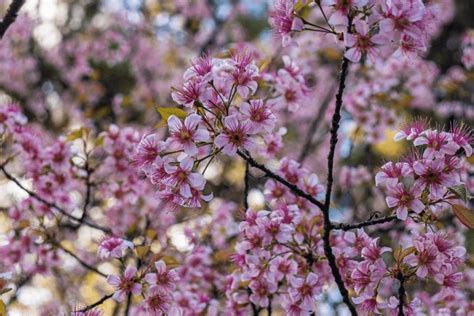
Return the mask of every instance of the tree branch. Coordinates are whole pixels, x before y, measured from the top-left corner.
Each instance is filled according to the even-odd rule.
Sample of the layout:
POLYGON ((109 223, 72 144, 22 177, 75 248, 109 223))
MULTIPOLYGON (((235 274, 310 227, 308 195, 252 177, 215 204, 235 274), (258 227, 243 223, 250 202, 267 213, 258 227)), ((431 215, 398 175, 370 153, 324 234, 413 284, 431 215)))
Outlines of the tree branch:
POLYGON ((113 293, 111 294, 106 295, 96 302, 92 304, 87 306, 84 308, 77 311, 78 312, 83 312, 83 313, 98 306, 102 304, 113 296, 113 293))
POLYGON ((345 88, 345 81, 347 76, 349 64, 349 60, 343 57, 340 70, 338 91, 336 95, 336 105, 332 120, 330 144, 330 148, 327 160, 328 164, 328 168, 325 203, 322 210, 324 218, 324 227, 323 238, 325 255, 339 290, 344 302, 353 316, 358 314, 350 299, 348 291, 345 286, 344 282, 338 268, 335 256, 333 253, 330 241, 331 231, 333 228, 329 214, 330 208, 331 194, 334 180, 333 177, 334 161, 335 151, 338 139, 338 133, 341 116, 342 102, 343 93, 345 88))
POLYGON ((61 245, 58 243, 54 243, 55 246, 59 248, 72 257, 85 268, 105 278, 107 278, 107 274, 103 273, 93 266, 89 264, 77 256, 76 254, 69 250, 65 248, 61 245))
POLYGON ((381 218, 373 220, 369 220, 361 222, 354 224, 345 224, 341 223, 337 224, 332 224, 332 229, 336 230, 340 230, 347 231, 349 230, 361 228, 374 225, 381 224, 397 220, 397 217, 394 215, 390 215, 392 216, 388 216, 381 218))
POLYGON ((15 21, 18 15, 18 13, 25 2, 25 0, 13 0, 8 9, 3 19, 0 23, 0 39, 2 39, 8 29, 15 21))
POLYGON ((79 222, 91 227, 102 231, 109 234, 112 233, 112 230, 106 227, 101 226, 83 219, 77 217, 70 214, 65 210, 57 205, 44 199, 32 191, 23 186, 16 178, 6 171, 5 164, 0 165, 0 170, 2 171, 6 178, 15 183, 18 187, 24 191, 31 197, 51 208, 57 210, 58 212, 72 220, 79 222))
POLYGON ((406 291, 404 287, 404 282, 405 280, 403 274, 399 271, 397 274, 397 279, 399 280, 400 284, 398 294, 399 303, 398 316, 404 316, 404 310, 403 312, 404 306, 404 302, 406 291))
POLYGON ((282 177, 273 172, 264 165, 258 162, 251 156, 246 154, 239 150, 238 155, 244 159, 251 166, 260 170, 264 172, 266 176, 275 180, 283 184, 291 190, 293 194, 304 198, 321 209, 324 207, 323 203, 315 199, 314 197, 300 189, 298 186, 289 182, 282 177))

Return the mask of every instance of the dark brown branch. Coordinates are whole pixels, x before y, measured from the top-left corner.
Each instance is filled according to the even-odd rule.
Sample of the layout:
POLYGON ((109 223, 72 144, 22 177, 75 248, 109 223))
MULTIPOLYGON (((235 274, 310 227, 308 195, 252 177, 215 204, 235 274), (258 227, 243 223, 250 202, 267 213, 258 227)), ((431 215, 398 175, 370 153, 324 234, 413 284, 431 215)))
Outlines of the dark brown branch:
POLYGON ((83 313, 96 307, 102 304, 113 296, 113 293, 111 294, 106 295, 96 302, 90 305, 89 305, 82 309, 78 310, 78 312, 83 312, 83 313))
POLYGON ((87 216, 87 213, 88 207, 91 201, 92 190, 92 186, 91 179, 92 171, 89 166, 88 156, 87 159, 85 163, 86 179, 85 178, 86 190, 85 199, 83 207, 82 214, 80 219, 84 221, 87 216))
POLYGON ((24 191, 31 197, 42 203, 47 206, 56 210, 63 215, 70 219, 84 224, 88 226, 102 231, 109 234, 112 233, 111 229, 107 228, 77 217, 70 214, 65 210, 57 205, 44 199, 32 191, 23 186, 16 178, 6 171, 4 164, 0 166, 0 170, 2 171, 6 178, 15 183, 18 187, 24 191))
POLYGON ((248 162, 250 166, 258 169, 264 172, 266 176, 275 180, 283 184, 291 190, 293 194, 304 198, 321 209, 324 207, 323 203, 315 199, 314 197, 300 189, 298 186, 287 181, 287 180, 273 172, 264 165, 258 162, 253 158, 249 155, 247 155, 241 151, 238 151, 238 155, 248 162))
POLYGON ((244 209, 245 213, 247 211, 249 207, 248 200, 248 196, 250 184, 249 185, 250 179, 250 170, 249 163, 247 162, 245 167, 244 186, 244 195, 243 202, 245 210, 244 209))
POLYGON ((329 217, 330 209, 331 195, 334 178, 333 180, 334 159, 336 147, 338 139, 338 133, 341 115, 343 93, 345 88, 345 82, 348 71, 349 64, 349 60, 343 57, 340 70, 338 90, 336 96, 336 104, 334 113, 332 119, 330 144, 330 148, 327 160, 328 164, 328 168, 325 203, 322 210, 324 219, 324 230, 323 234, 324 250, 329 265, 340 293, 352 316, 357 315, 357 311, 351 301, 338 267, 335 256, 333 253, 330 240, 331 234, 333 227, 329 217))
POLYGON ((18 15, 18 13, 25 2, 25 0, 13 0, 8 9, 3 19, 0 23, 0 39, 2 39, 8 29, 15 21, 18 15))
POLYGON ((56 246, 72 257, 85 268, 105 278, 107 278, 107 274, 104 273, 100 271, 95 267, 89 264, 77 256, 76 254, 60 245, 61 244, 56 243, 55 246, 56 246))
POLYGON ((404 316, 404 310, 403 312, 404 306, 404 301, 406 293, 406 291, 404 287, 404 283, 405 279, 402 273, 399 271, 397 274, 397 279, 399 280, 400 284, 398 292, 399 306, 398 312, 398 316, 404 316))
POLYGON ((397 220, 397 217, 394 215, 390 215, 392 216, 388 216, 381 218, 373 220, 369 220, 361 222, 354 224, 345 224, 339 223, 341 224, 334 224, 332 225, 332 229, 337 230, 342 230, 346 231, 365 227, 370 226, 381 224, 397 220))
POLYGON ((128 316, 129 314, 130 309, 131 305, 131 303, 132 293, 130 293, 132 292, 128 293, 127 298, 124 314, 124 316, 128 316))

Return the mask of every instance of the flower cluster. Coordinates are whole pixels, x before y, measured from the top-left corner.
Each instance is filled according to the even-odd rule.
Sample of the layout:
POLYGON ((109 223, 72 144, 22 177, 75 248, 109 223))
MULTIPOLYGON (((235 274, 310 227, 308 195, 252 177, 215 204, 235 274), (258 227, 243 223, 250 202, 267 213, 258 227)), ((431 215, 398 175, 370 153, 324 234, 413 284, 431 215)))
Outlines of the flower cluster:
POLYGON ((311 5, 313 1, 306 1, 300 2, 292 0, 280 0, 275 5, 270 14, 270 22, 275 34, 281 38, 284 47, 292 43, 291 33, 295 31, 311 31, 335 35, 338 39, 343 40, 347 50, 344 56, 353 62, 359 62, 364 56, 374 62, 379 58, 393 54, 398 55, 414 55, 425 51, 430 37, 436 29, 436 20, 437 8, 436 4, 426 5, 420 0, 401 1, 403 0, 389 1, 385 0, 373 1, 362 0, 354 1, 338 1, 334 0, 316 1, 317 6, 311 5), (324 18, 321 24, 309 22, 298 15, 303 8, 311 8, 316 11, 320 18, 324 18))
POLYGON ((212 196, 202 193, 206 182, 202 174, 219 152, 233 157, 239 151, 247 151, 253 149, 258 138, 262 139, 273 130, 276 119, 269 104, 261 99, 251 97, 255 95, 258 85, 259 71, 253 60, 253 54, 246 52, 240 53, 234 52, 229 58, 223 59, 204 57, 197 58, 184 75, 185 83, 173 92, 172 96, 175 101, 193 110, 193 113, 186 114, 181 110, 177 110, 167 118, 169 137, 161 142, 156 134, 145 135, 138 146, 135 160, 153 184, 159 188, 159 195, 164 205, 170 209, 180 206, 191 208, 201 207, 201 200, 209 201, 212 196), (243 101, 239 105, 235 104, 237 94, 243 101))
POLYGON ((153 272, 151 267, 145 270, 146 274, 142 273, 138 273, 137 268, 128 265, 121 276, 115 275, 108 275, 107 282, 115 288, 113 297, 116 301, 121 302, 125 300, 128 295, 137 295, 144 293, 145 298, 141 304, 135 307, 137 315, 160 315, 167 314, 170 310, 172 302, 172 294, 176 286, 176 283, 179 279, 176 271, 168 269, 164 261, 160 260, 155 262, 153 272))
POLYGON ((360 261, 351 259, 347 266, 349 267, 346 281, 356 294, 352 299, 358 306, 359 310, 365 314, 379 313, 394 315, 398 315, 399 307, 399 296, 391 290, 395 284, 402 287, 404 283, 433 281, 440 290, 432 299, 432 304, 423 304, 418 296, 410 301, 407 297, 404 303, 404 313, 410 315, 420 313, 433 312, 437 304, 447 304, 447 309, 465 310, 467 306, 452 305, 444 299, 448 296, 459 295, 458 285, 464 278, 460 268, 466 249, 455 244, 448 235, 440 232, 415 234, 412 239, 397 248, 380 247, 378 238, 373 239, 362 230, 345 233, 342 241, 350 252, 349 256, 361 257, 360 261), (389 265, 391 255, 393 259, 393 266, 389 265))
POLYGON ((389 162, 383 166, 381 171, 376 176, 376 186, 384 185, 387 189, 387 194, 386 202, 389 207, 394 209, 399 219, 406 220, 410 211, 418 214, 436 212, 444 205, 452 205, 459 197, 453 193, 456 186, 462 185, 460 174, 462 166, 461 158, 456 155, 460 148, 468 158, 472 153, 472 148, 470 144, 472 140, 471 130, 463 126, 453 127, 449 132, 427 129, 420 121, 406 125, 395 137, 397 140, 406 139, 413 142, 414 146, 422 150, 415 152, 404 161, 395 163, 389 162))

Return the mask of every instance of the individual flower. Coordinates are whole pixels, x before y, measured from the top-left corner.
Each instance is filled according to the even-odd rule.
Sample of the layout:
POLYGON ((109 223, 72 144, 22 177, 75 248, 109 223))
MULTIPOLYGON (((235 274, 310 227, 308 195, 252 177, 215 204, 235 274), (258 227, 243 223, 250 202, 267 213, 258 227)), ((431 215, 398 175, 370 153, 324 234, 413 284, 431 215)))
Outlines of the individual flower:
POLYGON ((406 220, 408 216, 408 211, 411 210, 417 213, 424 211, 425 206, 421 200, 422 187, 421 187, 415 183, 411 188, 407 189, 404 184, 400 183, 396 184, 388 187, 388 195, 386 198, 386 202, 389 207, 394 208, 398 218, 402 220, 406 220))
POLYGON ((415 182, 414 187, 418 187, 422 190, 426 188, 429 190, 430 197, 434 199, 442 198, 447 188, 455 186, 461 183, 459 174, 455 172, 446 172, 446 166, 445 159, 441 158, 433 160, 423 160, 415 162, 413 166, 414 171, 419 177, 415 182))
POLYGON ((192 156, 196 155, 198 153, 198 149, 196 143, 201 142, 207 141, 209 138, 209 134, 207 130, 199 127, 201 121, 201 117, 196 114, 191 114, 185 118, 184 125, 181 120, 174 115, 171 115, 168 120, 168 124, 170 132, 168 140, 171 145, 181 149, 182 148, 187 155, 192 156))
POLYGON ((199 173, 192 172, 194 163, 192 159, 188 157, 186 157, 179 162, 179 165, 169 163, 165 165, 165 169, 168 176, 162 181, 167 185, 174 188, 178 188, 180 195, 185 198, 189 198, 193 196, 192 195, 191 188, 203 188, 205 181, 202 175, 199 173))
POLYGON ((434 130, 428 130, 414 140, 414 145, 417 146, 425 145, 426 147, 423 153, 423 158, 427 159, 440 158, 444 157, 444 155, 454 155, 459 147, 457 143, 453 142, 451 134, 446 132, 434 130))
POLYGON ((380 46, 386 43, 386 38, 379 34, 372 35, 374 34, 369 33, 369 27, 365 21, 358 20, 354 23, 356 32, 355 34, 345 33, 345 44, 348 48, 347 52, 343 55, 352 62, 359 62, 362 56, 366 54, 371 61, 374 62, 379 54, 378 46, 380 46))
POLYGON ((376 174, 375 178, 375 182, 376 186, 384 184, 391 185, 396 185, 399 180, 399 178, 411 175, 413 172, 408 163, 403 162, 399 162, 395 163, 393 162, 389 162, 381 167, 381 171, 376 174))
POLYGON ((169 293, 157 287, 151 287, 146 294, 146 297, 143 303, 143 307, 147 314, 151 316, 158 316, 167 315, 170 309, 173 302, 173 299, 169 293))
POLYGON ((321 291, 321 289, 318 283, 318 276, 311 272, 304 278, 297 277, 293 278, 290 282, 291 286, 288 291, 290 296, 292 300, 296 302, 301 300, 301 306, 306 309, 310 310, 314 310, 315 302, 317 298, 321 291))
POLYGON ((148 135, 144 135, 141 140, 137 147, 136 153, 133 158, 134 161, 139 167, 147 169, 153 164, 160 154, 166 147, 164 142, 159 140, 159 136, 156 134, 150 134, 148 135))
POLYGON ((114 291, 113 297, 116 301, 121 302, 125 299, 128 294, 130 293, 134 295, 140 294, 142 289, 142 285, 136 280, 136 275, 137 271, 136 267, 128 266, 121 277, 114 275, 109 275, 107 278, 107 283, 111 285, 115 288, 115 293, 114 291))
POLYGON ((192 79, 184 82, 181 88, 175 88, 175 90, 172 94, 172 98, 176 103, 181 104, 185 106, 191 107, 195 102, 200 101, 207 98, 208 93, 206 89, 206 83, 201 82, 199 79, 192 79))
POLYGON ((272 281, 271 282, 267 280, 263 279, 258 279, 251 282, 250 281, 249 288, 253 291, 249 298, 251 302, 259 306, 264 308, 269 305, 269 296, 276 291, 278 287, 276 283, 272 281))
POLYGON ((275 124, 276 118, 272 112, 262 99, 257 99, 255 100, 250 100, 249 103, 243 103, 240 107, 240 111, 244 119, 247 120, 250 127, 250 133, 256 133, 262 130, 269 132, 272 130, 275 124))
POLYGON ((116 237, 112 237, 104 236, 99 243, 98 251, 99 257, 103 260, 107 259, 111 257, 116 258, 121 258, 124 254, 127 249, 133 249, 133 243, 129 241, 116 237))
POLYGON ((269 24, 271 25, 273 32, 277 37, 281 38, 283 47, 289 46, 293 41, 290 35, 292 31, 301 31, 304 25, 302 20, 294 15, 294 8, 295 0, 278 0, 277 2, 271 10, 269 14, 269 24))
POLYGON ((243 148, 248 150, 253 148, 253 142, 250 138, 249 135, 251 128, 249 124, 245 122, 241 122, 236 115, 232 115, 224 118, 224 131, 215 138, 214 142, 217 147, 222 148, 223 153, 231 156, 235 155, 238 149, 239 148, 243 148))
POLYGON ((352 299, 355 304, 357 304, 358 308, 359 311, 362 312, 362 315, 367 315, 380 314, 379 305, 377 301, 376 296, 367 294, 368 293, 365 293, 360 296, 356 297, 352 299))
POLYGON ((433 275, 440 270, 443 264, 443 257, 439 255, 439 252, 435 245, 430 242, 426 240, 414 240, 414 246, 416 250, 415 254, 411 254, 404 258, 404 262, 412 266, 416 267, 416 275, 421 278, 424 278, 428 276, 428 274, 433 275))
POLYGON ((469 157, 472 155, 472 148, 471 144, 473 140, 472 130, 466 125, 454 125, 450 128, 450 132, 452 136, 452 141, 456 143, 459 146, 464 149, 466 156, 469 157))
POLYGON ((333 6, 334 11, 329 18, 328 22, 332 25, 341 25, 348 26, 348 15, 350 11, 353 7, 361 8, 368 3, 368 0, 322 0, 321 3, 322 6, 333 6))
POLYGON ((171 292, 175 289, 176 283, 179 279, 179 278, 176 272, 172 270, 168 270, 164 261, 160 260, 155 263, 156 272, 146 274, 144 278, 151 286, 156 286, 160 289, 164 291, 171 292))
POLYGON ((292 259, 287 256, 279 256, 270 262, 270 271, 272 275, 276 281, 280 281, 286 278, 288 282, 298 271, 298 264, 292 259))
POLYGON ((428 127, 428 123, 427 121, 422 119, 417 119, 419 120, 413 120, 415 121, 405 123, 395 135, 394 138, 395 141, 400 141, 398 140, 406 139, 411 141, 419 137, 428 127))

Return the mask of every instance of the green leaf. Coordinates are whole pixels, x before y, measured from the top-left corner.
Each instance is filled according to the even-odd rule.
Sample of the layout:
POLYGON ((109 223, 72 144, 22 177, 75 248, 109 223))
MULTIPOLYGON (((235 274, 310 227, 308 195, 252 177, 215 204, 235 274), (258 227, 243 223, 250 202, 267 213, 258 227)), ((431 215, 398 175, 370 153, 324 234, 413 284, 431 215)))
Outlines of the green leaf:
POLYGON ((4 304, 3 300, 0 300, 0 316, 5 316, 7 315, 7 311, 5 303, 4 304))
POLYGON ((85 127, 81 127, 77 129, 70 132, 67 136, 67 141, 73 141, 77 139, 81 139, 86 133, 87 131, 85 127))
POLYGON ((458 219, 462 223, 467 227, 470 229, 474 229, 474 212, 469 209, 466 206, 462 205, 456 204, 452 206, 452 207, 454 214, 458 219))
POLYGON ((146 245, 141 245, 143 246, 138 246, 137 245, 136 250, 138 257, 138 258, 142 259, 147 255, 150 250, 150 246, 146 245))
POLYGON ((468 199, 468 193, 466 188, 465 185, 459 185, 452 188, 449 188, 449 191, 454 194, 460 199, 467 203, 468 199))
POLYGON ((313 2, 312 0, 310 1, 306 1, 306 3, 302 3, 304 2, 300 0, 294 5, 294 11, 298 11, 302 9, 307 6, 313 2))
POLYGON ((157 107, 157 110, 162 118, 162 121, 156 126, 157 128, 166 126, 168 120, 171 115, 174 115, 181 119, 184 119, 187 115, 187 113, 183 110, 179 108, 175 107, 157 107))
POLYGON ((95 147, 99 147, 103 145, 104 143, 105 138, 104 135, 99 136, 97 139, 96 139, 94 143, 95 147))

